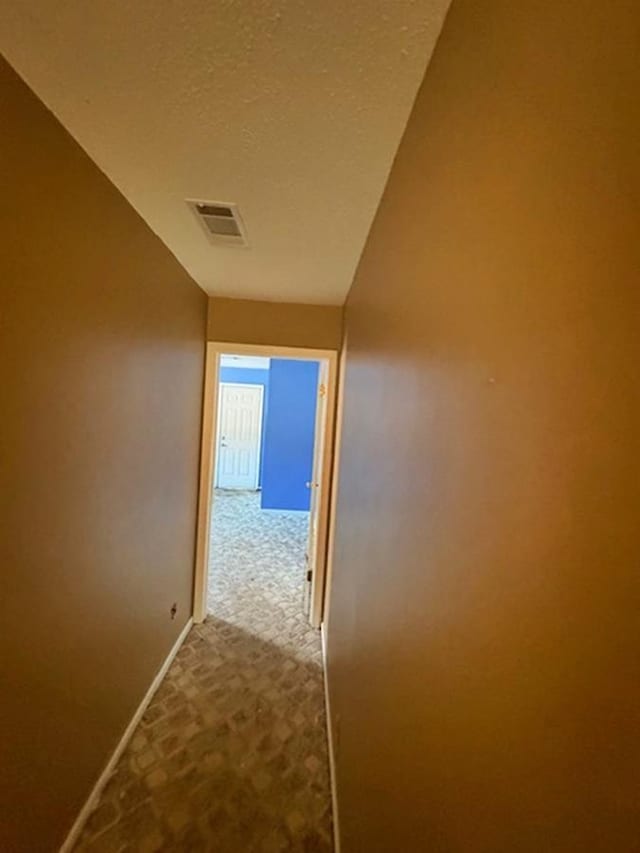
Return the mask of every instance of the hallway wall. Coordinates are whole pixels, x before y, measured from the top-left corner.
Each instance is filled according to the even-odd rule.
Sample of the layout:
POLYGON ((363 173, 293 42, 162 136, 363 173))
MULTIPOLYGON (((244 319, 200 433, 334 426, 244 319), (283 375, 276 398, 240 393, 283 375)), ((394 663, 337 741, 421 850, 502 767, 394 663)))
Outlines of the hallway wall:
POLYGON ((349 337, 334 571, 328 632, 328 668, 334 730, 338 741, 337 773, 343 853, 433 850, 451 853, 633 850, 639 838, 640 586, 640 403, 638 387, 640 296, 640 112, 638 108, 640 7, 631 1, 546 3, 539 0, 454 0, 395 162, 348 301, 345 323, 349 337))
POLYGON ((209 302, 207 336, 209 341, 339 350, 341 344, 343 312, 342 306, 300 304, 256 301, 211 297, 209 302))
POLYGON ((191 606, 207 298, 111 184, 7 65, 0 63, 2 185, 0 223, 3 245, 0 291, 0 386, 2 390, 2 426, 0 432, 0 563, 3 572, 0 677, 2 741, 0 763, 0 849, 5 853, 50 853, 60 845, 125 728, 187 620, 191 606), (173 602, 178 608, 175 622, 169 616, 173 602))

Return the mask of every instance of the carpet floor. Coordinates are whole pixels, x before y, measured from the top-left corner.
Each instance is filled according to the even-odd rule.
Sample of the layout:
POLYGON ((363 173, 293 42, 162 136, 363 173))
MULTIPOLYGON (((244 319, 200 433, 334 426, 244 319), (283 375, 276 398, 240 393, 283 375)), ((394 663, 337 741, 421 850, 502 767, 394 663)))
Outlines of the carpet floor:
POLYGON ((260 510, 258 493, 217 492, 214 501, 208 619, 191 630, 104 790, 99 803, 86 824, 75 850, 90 853, 181 851, 192 853, 267 853, 331 851, 333 847, 320 634, 309 626, 302 608, 308 514, 260 510))

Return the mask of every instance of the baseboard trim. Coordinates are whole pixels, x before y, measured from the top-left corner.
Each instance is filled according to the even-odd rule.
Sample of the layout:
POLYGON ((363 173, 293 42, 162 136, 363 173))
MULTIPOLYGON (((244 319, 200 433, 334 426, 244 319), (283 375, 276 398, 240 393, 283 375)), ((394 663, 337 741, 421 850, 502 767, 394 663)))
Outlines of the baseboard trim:
POLYGON ((167 672, 170 666, 193 625, 193 619, 189 618, 171 650, 160 668, 143 699, 134 714, 109 760, 100 775, 60 849, 58 853, 70 853, 78 839, 86 821, 97 806, 101 792, 112 774, 118 761, 132 736, 146 709, 167 672))
POLYGON ((340 843, 339 817, 336 774, 336 768, 333 735, 333 728, 330 701, 328 682, 327 663, 325 622, 321 626, 321 638, 326 715, 327 719, 327 730, 329 763, 331 796, 332 800, 332 813, 334 840, 334 853, 340 853, 341 848, 340 843))

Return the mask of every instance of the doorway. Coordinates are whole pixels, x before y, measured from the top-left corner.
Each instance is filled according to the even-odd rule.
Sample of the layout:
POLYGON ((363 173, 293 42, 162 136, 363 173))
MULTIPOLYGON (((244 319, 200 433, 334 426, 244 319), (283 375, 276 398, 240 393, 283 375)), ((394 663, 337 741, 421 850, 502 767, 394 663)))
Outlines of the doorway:
MULTIPOLYGON (((294 576, 297 605, 307 622, 318 629, 323 617, 327 537, 335 403, 337 352, 331 351, 213 343, 208 345, 204 414, 194 612, 194 621, 202 621, 209 612, 216 613, 216 598, 223 609, 224 584, 217 572, 228 572, 227 582, 249 589, 252 578, 239 573, 237 559, 256 566, 255 576, 260 576, 259 553, 281 567, 282 590, 290 588, 294 576)), ((263 572, 261 584, 278 586, 273 575, 263 572)), ((289 594, 288 605, 291 610, 293 599, 289 594)))

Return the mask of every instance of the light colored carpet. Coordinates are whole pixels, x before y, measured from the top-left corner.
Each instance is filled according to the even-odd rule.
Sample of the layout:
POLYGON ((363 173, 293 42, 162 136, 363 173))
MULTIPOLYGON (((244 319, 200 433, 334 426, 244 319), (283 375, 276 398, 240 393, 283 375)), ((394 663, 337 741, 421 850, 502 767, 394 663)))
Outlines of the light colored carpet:
POLYGON ((94 853, 174 851, 220 853, 278 853, 282 851, 327 851, 333 850, 320 640, 302 613, 304 559, 308 518, 304 513, 260 511, 258 494, 218 491, 214 502, 208 620, 190 633, 104 791, 99 805, 89 820, 75 850, 94 853))

